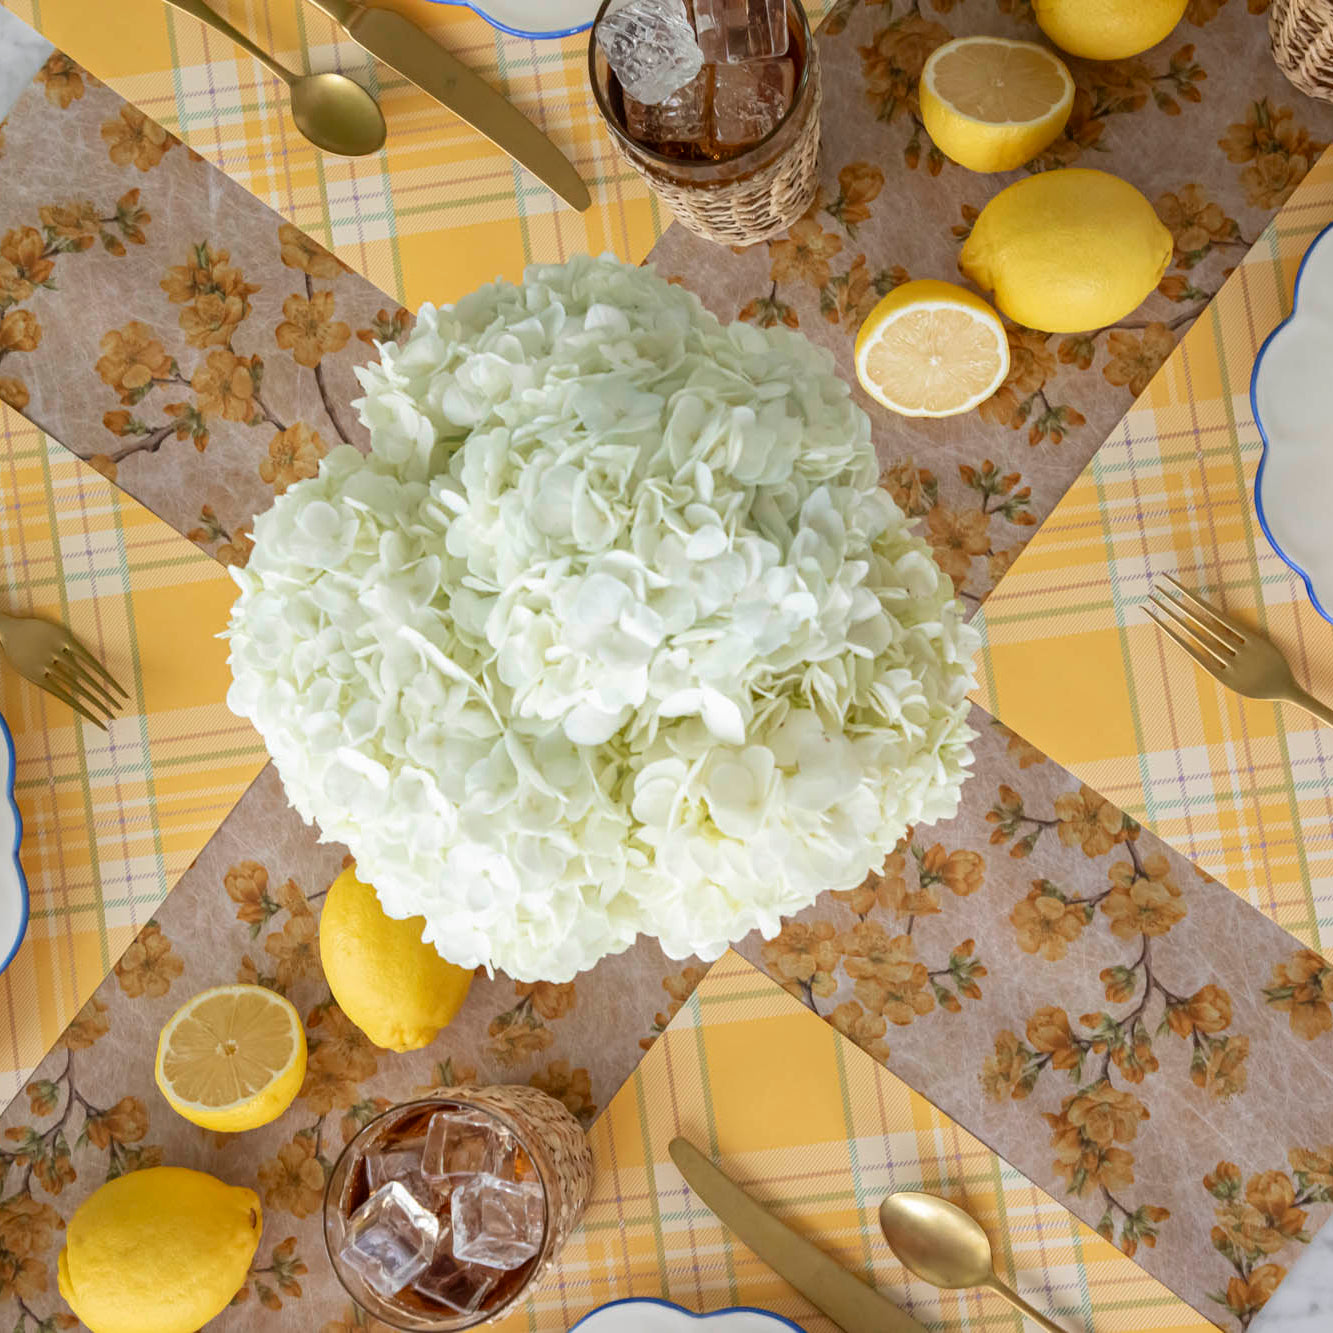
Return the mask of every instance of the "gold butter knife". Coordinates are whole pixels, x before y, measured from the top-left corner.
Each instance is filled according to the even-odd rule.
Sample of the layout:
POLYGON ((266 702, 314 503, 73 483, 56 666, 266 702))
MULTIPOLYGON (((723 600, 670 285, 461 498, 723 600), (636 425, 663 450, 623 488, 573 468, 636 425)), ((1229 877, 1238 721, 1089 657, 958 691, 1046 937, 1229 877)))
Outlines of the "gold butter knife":
POLYGON ((524 167, 579 212, 590 207, 590 193, 573 166, 549 138, 504 97, 414 23, 392 10, 368 7, 353 0, 312 0, 313 4, 336 22, 355 42, 435 99, 524 167))
POLYGON ((846 1333, 926 1333, 923 1326, 810 1242, 789 1228, 720 1170, 686 1139, 679 1137, 670 1142, 669 1153, 678 1170, 703 1202, 760 1258, 846 1333))

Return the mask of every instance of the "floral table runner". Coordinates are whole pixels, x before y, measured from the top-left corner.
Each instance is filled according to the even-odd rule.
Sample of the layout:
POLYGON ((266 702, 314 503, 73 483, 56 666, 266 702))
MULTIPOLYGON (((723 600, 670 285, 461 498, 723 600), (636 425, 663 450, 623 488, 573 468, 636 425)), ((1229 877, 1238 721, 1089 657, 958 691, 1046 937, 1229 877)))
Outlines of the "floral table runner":
POLYGON ((293 226, 283 221, 58 53, 50 58, 3 127, 0 206, 0 399, 29 416, 223 563, 237 563, 248 551, 249 519, 296 479, 313 475, 324 451, 345 440, 365 445, 368 438, 348 405, 358 391, 352 367, 374 356, 373 340, 406 328, 407 313, 293 226))
MULTIPOLYGON (((278 79, 225 38, 157 0, 5 0, 5 5, 174 135, 393 296, 415 309, 422 301, 453 299, 495 273, 517 279, 526 263, 610 250, 633 260, 641 258, 671 218, 608 143, 587 90, 586 36, 537 43, 499 33, 466 8, 420 0, 389 0, 516 104, 547 133, 575 165, 592 192, 593 206, 578 215, 481 136, 346 38, 324 15, 302 0, 213 0, 214 7, 291 69, 340 70, 370 88, 382 103, 390 133, 383 151, 346 161, 320 154, 295 131, 287 109, 288 93, 278 79)), ((539 22, 544 0, 532 0, 531 9, 539 22)), ((806 7, 814 17, 825 7, 817 0, 806 7)))
POLYGON ((687 1186, 668 1156, 670 1140, 683 1134, 781 1216, 933 1331, 1018 1327, 1012 1309, 992 1291, 938 1291, 906 1273, 885 1244, 878 1225, 878 1202, 893 1189, 924 1189, 959 1202, 987 1228, 1004 1279, 1070 1330, 1192 1333, 1212 1326, 1010 1166, 874 1060, 849 1046, 754 967, 730 951, 716 963, 595 1124, 590 1135, 595 1173, 587 1214, 534 1298, 498 1326, 497 1333, 562 1333, 588 1308, 628 1296, 668 1299, 699 1312, 739 1303, 777 1312, 810 1333, 836 1333, 836 1326, 739 1242, 687 1186))
POLYGON ((987 638, 976 699, 1233 888, 1306 939, 1326 939, 1333 926, 1333 732, 1297 708, 1246 700, 1221 688, 1163 637, 1142 610, 1156 579, 1169 572, 1270 634, 1308 688, 1333 699, 1333 628, 1315 609, 1300 577, 1272 550, 1257 524, 1252 488, 1263 446, 1249 402, 1250 372, 1259 346, 1290 308, 1296 268, 1315 236, 1333 220, 1333 152, 1325 153, 1146 391, 1085 469, 977 616, 987 638))
MULTIPOLYGON (((862 890, 823 900, 773 941, 745 940, 740 950, 1220 1325, 1246 1327, 1330 1208, 1328 1030, 1333 971, 1317 956, 1214 882, 978 709, 978 762, 958 819, 917 833, 862 890)), ((337 1291, 318 1257, 314 1198, 332 1149, 378 1102, 473 1066, 480 1076, 539 1080, 591 1119, 703 974, 645 943, 561 988, 481 984, 461 1020, 420 1056, 400 1060, 365 1050, 329 1002, 313 946, 317 900, 340 863, 289 810, 268 770, 162 909, 125 974, 108 976, 74 1033, 101 1034, 95 1055, 57 1049, 3 1117, 9 1169, 0 1203, 55 1226, 104 1175, 159 1151, 258 1186, 271 1221, 248 1291, 274 1312, 233 1311, 233 1327, 307 1327, 326 1316, 337 1291), (265 1130, 217 1145, 173 1118, 152 1089, 148 1033, 194 989, 239 975, 291 990, 311 1026, 312 1072, 294 1112, 265 1130)), ((244 560, 249 520, 277 489, 310 472, 333 439, 358 436, 345 408, 351 363, 371 354, 366 337, 405 326, 397 306, 57 56, 11 115, 0 173, 0 255, 29 228, 68 226, 72 300, 47 289, 24 296, 45 337, 0 364, 24 410, 223 560, 244 560), (11 145, 40 143, 50 174, 36 176, 11 145)), ((892 245, 926 238, 951 259, 950 217, 909 192, 972 190, 979 178, 932 175, 907 104, 884 102, 862 73, 885 43, 904 98, 908 68, 943 31, 941 19, 876 5, 834 15, 824 57, 848 62, 827 122, 854 156, 829 155, 820 208, 785 240, 743 257, 699 248, 671 232, 660 254, 665 272, 688 275, 722 314, 795 321, 846 361, 855 320, 838 300, 892 245), (902 232, 898 210, 909 206, 941 227, 902 232), (862 151, 836 117, 855 117, 875 139, 862 151)), ((1131 398, 1105 361, 1114 333, 1135 339, 1147 329, 1100 334, 1091 366, 1058 361, 1059 342, 1015 331, 1016 364, 1036 367, 1015 419, 916 428, 874 417, 887 480, 976 599, 1131 398), (1053 406, 1077 400, 1087 422, 1030 437, 1041 392, 1053 406)), ((1262 56, 1262 23, 1234 1, 1181 30, 1217 68, 1245 68, 1254 84, 1178 110, 1204 119, 1199 144, 1281 128, 1259 155, 1294 185, 1314 136, 1333 114, 1284 90, 1262 56)), ((1161 208, 1217 191, 1245 226, 1184 273, 1201 294, 1278 201, 1244 202, 1249 169, 1217 150, 1216 183, 1189 193, 1200 160, 1179 148, 1181 122, 1146 94, 1137 110, 1105 111, 1099 164, 1145 172, 1164 124, 1161 208)), ((0 1254, 0 1296, 53 1314, 49 1244, 0 1254)), ((969 2, 976 24, 1016 21, 969 2)), ((1183 327, 1202 298, 1168 309, 1183 327)), ((941 257, 912 271, 949 271, 941 257)))
POLYGON ((1066 132, 1035 162, 1034 169, 1074 166, 1111 171, 1136 185, 1154 205, 1176 241, 1172 261, 1155 294, 1120 324, 1090 334, 1054 335, 1010 327, 1011 370, 999 392, 971 415, 938 421, 900 418, 876 406, 857 386, 851 350, 859 323, 883 294, 912 277, 958 280, 957 254, 982 206, 1021 173, 977 175, 942 158, 923 131, 915 84, 929 51, 954 36, 987 33, 1043 41, 1027 0, 841 0, 824 23, 820 51, 826 70, 821 188, 812 210, 783 237, 738 253, 712 246, 677 227, 664 235, 649 257, 663 274, 680 276, 722 318, 795 328, 829 350, 871 417, 886 484, 907 512, 921 517, 923 532, 969 603, 982 601, 1247 250, 1333 137, 1333 106, 1306 98, 1287 83, 1270 58, 1263 0, 1193 0, 1170 38, 1139 56, 1111 63, 1068 59, 1077 92, 1066 132))
MULTIPOLYGON (((978 712, 983 732, 972 811, 914 837, 863 889, 825 899, 771 941, 747 938, 738 951, 1221 1328, 1246 1328, 1333 1206, 1328 965, 978 712)), ((527 1082, 551 1092, 589 1125, 704 977, 703 965, 669 961, 647 940, 563 986, 478 978, 460 1017, 425 1051, 396 1056, 373 1048, 332 1002, 317 956, 318 913, 325 890, 344 862, 288 809, 272 768, 267 767, 0 1120, 0 1318, 13 1328, 27 1311, 36 1325, 62 1310, 53 1279, 61 1226, 87 1194, 111 1175, 161 1161, 196 1167, 259 1190, 266 1209, 265 1237, 237 1305, 217 1319, 218 1330, 349 1330, 358 1327, 322 1252, 319 1211, 323 1181, 343 1143, 378 1110, 429 1087, 474 1080, 527 1082), (290 996, 306 1019, 309 1074, 293 1109, 271 1126, 236 1137, 204 1133, 173 1114, 153 1085, 154 1033, 190 993, 231 980, 265 983, 290 996)), ((798 1088, 818 1085, 818 1071, 792 1060, 783 1072, 798 1088)), ((1072 1273, 1056 1258, 1052 1294, 1071 1291, 1072 1273)), ((1018 1227, 1015 1244, 1056 1240, 1018 1227)))
POLYGON ((66 622, 130 693, 128 703, 106 733, 85 725, 64 705, 5 667, 0 672, 0 710, 13 732, 17 764, 15 788, 24 827, 21 858, 30 890, 30 919, 24 942, 0 979, 0 1094, 6 1102, 21 1090, 30 1074, 144 924, 268 760, 260 737, 224 706, 230 675, 217 633, 225 624, 234 589, 222 570, 173 529, 12 410, 0 403, 0 609, 66 622))

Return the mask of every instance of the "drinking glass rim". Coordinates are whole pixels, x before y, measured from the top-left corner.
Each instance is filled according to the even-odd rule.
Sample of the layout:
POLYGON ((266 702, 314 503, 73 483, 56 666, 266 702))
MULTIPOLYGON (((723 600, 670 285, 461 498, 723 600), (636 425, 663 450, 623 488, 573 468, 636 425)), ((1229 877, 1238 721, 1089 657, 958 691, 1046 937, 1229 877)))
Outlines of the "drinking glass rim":
MULTIPOLYGON (((535 1257, 539 1267, 555 1228, 552 1213, 550 1187, 542 1163, 507 1114, 486 1103, 471 1100, 465 1095, 441 1095, 416 1098, 387 1108, 365 1124, 345 1145, 334 1162, 325 1185, 321 1221, 325 1250, 336 1278, 348 1297, 360 1307, 360 1299, 344 1279, 332 1246, 327 1219, 331 1206, 340 1212, 340 1207, 331 1203, 332 1185, 340 1167, 358 1141, 387 1118, 430 1106, 452 1103, 475 1108, 493 1116, 513 1134, 533 1164, 543 1190, 544 1224, 542 1245, 535 1257)), ((473 1312, 480 1316, 471 1323, 460 1323, 449 1328, 446 1333, 463 1333, 495 1320, 512 1310, 538 1272, 534 1270, 495 1311, 473 1312)), ((376 1320, 404 1333, 424 1333, 420 1329, 401 1323, 379 1311, 366 1309, 366 1313, 376 1320)), ((442 1313, 441 1322, 452 1317, 442 1313)), ((380 1298, 382 1304, 388 1304, 386 1298, 380 1298)))
POLYGON ((675 172, 703 172, 739 162, 760 149, 781 132, 795 113, 808 82, 812 58, 811 45, 814 38, 801 0, 784 0, 787 9, 796 11, 803 34, 805 52, 799 78, 793 90, 790 104, 780 121, 763 137, 731 157, 699 160, 667 156, 659 153, 636 140, 621 127, 607 102, 597 78, 596 57, 597 47, 596 34, 597 26, 607 9, 616 0, 603 0, 589 28, 588 61, 589 78, 594 99, 606 125, 619 140, 634 152, 675 172))

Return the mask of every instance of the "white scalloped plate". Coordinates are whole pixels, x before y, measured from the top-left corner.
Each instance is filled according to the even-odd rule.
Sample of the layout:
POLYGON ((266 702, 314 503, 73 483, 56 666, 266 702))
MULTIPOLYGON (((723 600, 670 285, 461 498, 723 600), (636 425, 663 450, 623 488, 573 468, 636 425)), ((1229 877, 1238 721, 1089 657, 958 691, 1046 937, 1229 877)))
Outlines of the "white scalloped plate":
POLYGON ((1315 609, 1333 622, 1333 283, 1333 229, 1331 225, 1317 236, 1302 259, 1295 285, 1292 313, 1268 337, 1257 354, 1251 381, 1251 404, 1264 446, 1255 482, 1255 502, 1260 524, 1273 549, 1303 579, 1315 609))
POLYGON ((13 792, 15 769, 15 756, 12 738, 4 721, 0 717, 0 973, 11 963, 24 935, 29 917, 29 903, 27 883, 19 858, 19 850, 22 834, 22 823, 13 792))
POLYGON ((539 40, 568 36, 589 29, 601 0, 436 0, 436 2, 469 8, 493 26, 511 35, 539 40))
POLYGON ((698 1315, 670 1302, 651 1298, 615 1300, 594 1310, 575 1323, 571 1332, 586 1333, 804 1333, 798 1326, 781 1316, 749 1307, 737 1307, 698 1315))

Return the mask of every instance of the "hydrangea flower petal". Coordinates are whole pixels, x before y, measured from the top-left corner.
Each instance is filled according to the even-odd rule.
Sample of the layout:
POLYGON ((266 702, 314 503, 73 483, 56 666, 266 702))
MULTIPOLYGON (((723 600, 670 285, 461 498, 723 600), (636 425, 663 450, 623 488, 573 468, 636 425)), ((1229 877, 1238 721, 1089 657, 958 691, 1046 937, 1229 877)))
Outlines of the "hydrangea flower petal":
POLYGON ((370 454, 340 446, 259 518, 231 620, 232 707, 262 733, 295 809, 350 849, 390 915, 425 917, 424 937, 456 965, 498 967, 518 979, 564 981, 647 932, 673 957, 712 957, 753 928, 770 935, 825 889, 851 889, 882 861, 909 825, 952 815, 971 757, 966 698, 977 640, 930 551, 881 487, 867 420, 823 352, 790 331, 721 324, 686 290, 610 258, 579 258, 484 287, 451 307, 423 307, 411 336, 359 371, 370 454))

